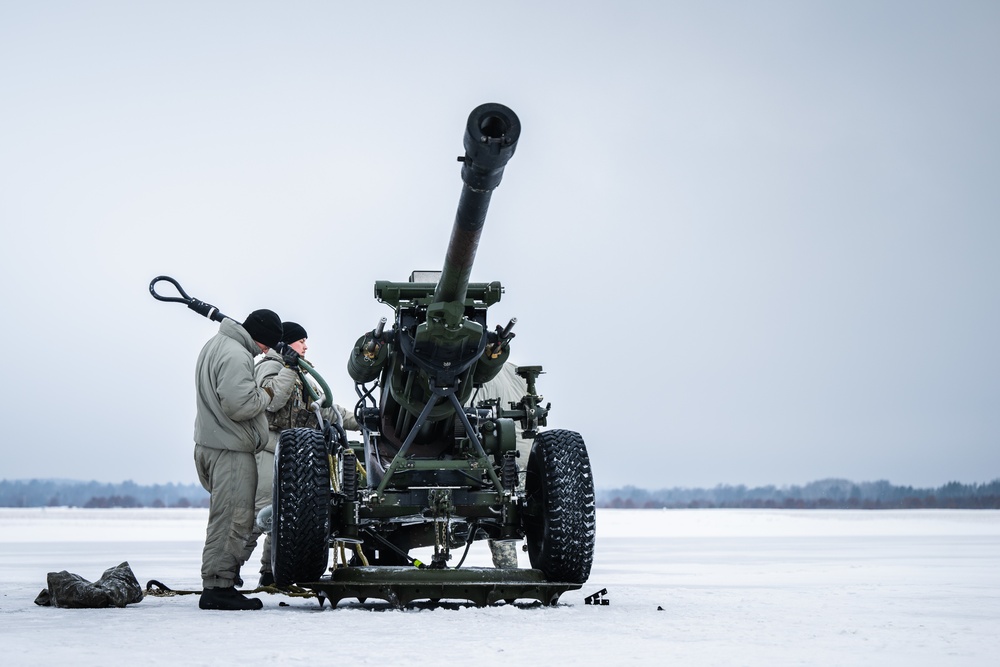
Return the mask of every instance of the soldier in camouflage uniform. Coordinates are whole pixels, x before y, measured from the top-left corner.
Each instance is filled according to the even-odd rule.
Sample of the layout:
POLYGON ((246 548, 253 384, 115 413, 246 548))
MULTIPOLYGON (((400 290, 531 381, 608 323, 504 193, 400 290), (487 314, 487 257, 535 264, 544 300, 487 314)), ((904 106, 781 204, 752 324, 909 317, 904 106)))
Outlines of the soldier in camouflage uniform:
MULTIPOLYGON (((516 373, 516 365, 507 361, 496 376, 482 386, 477 395, 477 401, 492 399, 499 399, 502 407, 507 408, 509 403, 518 403, 528 392, 527 382, 516 373)), ((489 545, 493 562, 496 568, 514 569, 518 567, 516 542, 497 542, 491 539, 489 545)), ((518 469, 521 474, 525 469, 533 441, 523 437, 521 429, 517 428, 516 445, 518 453, 518 469)))
MULTIPOLYGON (((257 461, 258 479, 255 502, 255 513, 272 503, 272 492, 275 451, 280 431, 291 428, 318 428, 319 424, 313 411, 309 409, 312 401, 303 384, 303 380, 310 383, 322 403, 323 391, 308 375, 300 374, 293 368, 297 366, 297 359, 285 350, 284 356, 272 349, 257 359, 254 374, 259 385, 273 391, 273 397, 265 412, 268 423, 269 432, 267 444, 256 456, 257 461)), ((307 333, 302 326, 294 322, 282 322, 283 333, 281 342, 299 356, 305 358, 307 348, 307 333)), ((271 565, 271 538, 268 534, 265 539, 260 570, 260 586, 273 585, 274 581, 271 565)), ((358 430, 358 425, 353 415, 340 405, 322 409, 323 420, 336 421, 333 410, 339 411, 345 430, 358 430)), ((243 562, 248 560, 256 547, 261 531, 255 524, 243 554, 243 562)))

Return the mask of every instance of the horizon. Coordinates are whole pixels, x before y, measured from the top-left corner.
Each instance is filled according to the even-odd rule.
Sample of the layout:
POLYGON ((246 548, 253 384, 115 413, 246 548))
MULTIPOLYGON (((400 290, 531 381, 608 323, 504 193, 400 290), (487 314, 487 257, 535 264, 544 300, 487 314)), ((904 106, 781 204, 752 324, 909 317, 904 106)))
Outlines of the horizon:
MULTIPOLYGON (((939 484, 926 485, 895 482, 890 479, 856 480, 842 477, 829 476, 804 482, 752 484, 742 483, 718 483, 713 485, 683 486, 676 485, 657 488, 632 484, 613 486, 595 486, 595 491, 607 491, 622 490, 631 488, 650 491, 681 489, 689 490, 745 487, 749 489, 762 489, 766 488, 787 489, 818 484, 825 482, 840 482, 856 485, 871 485, 885 483, 897 488, 936 489, 952 484, 959 484, 965 486, 982 486, 1000 482, 1000 476, 981 481, 949 480, 939 484)), ((141 483, 128 479, 117 482, 104 482, 97 480, 86 480, 66 478, 36 478, 21 479, 0 478, 0 483, 21 483, 40 482, 74 484, 93 484, 113 486, 130 484, 140 487, 150 487, 171 485, 178 486, 192 486, 203 488, 199 482, 169 482, 141 483)))

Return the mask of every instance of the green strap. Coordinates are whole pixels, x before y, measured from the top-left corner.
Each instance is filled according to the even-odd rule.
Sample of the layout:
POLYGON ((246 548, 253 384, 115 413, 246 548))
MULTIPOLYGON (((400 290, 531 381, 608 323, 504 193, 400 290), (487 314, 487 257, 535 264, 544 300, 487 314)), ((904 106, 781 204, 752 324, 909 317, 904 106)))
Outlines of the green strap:
MULTIPOLYGON (((297 370, 301 375, 303 371, 313 377, 323 390, 325 394, 321 407, 328 408, 333 405, 332 392, 329 386, 319 373, 304 359, 300 357, 298 360, 299 367, 297 370)), ((316 401, 320 398, 311 385, 303 379, 303 385, 313 401, 316 401)))

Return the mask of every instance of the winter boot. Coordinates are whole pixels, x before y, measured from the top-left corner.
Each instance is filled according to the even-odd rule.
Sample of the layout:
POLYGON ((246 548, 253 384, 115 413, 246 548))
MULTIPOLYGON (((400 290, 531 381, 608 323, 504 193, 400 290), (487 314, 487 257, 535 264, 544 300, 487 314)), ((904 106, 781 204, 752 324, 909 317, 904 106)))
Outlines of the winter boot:
POLYGON ((269 572, 262 572, 259 580, 258 587, 267 587, 274 586, 275 582, 274 578, 273 573, 268 571, 269 572))
POLYGON ((227 588, 208 588, 203 590, 199 603, 200 609, 232 610, 260 610, 263 606, 262 600, 254 598, 247 598, 236 590, 234 585, 227 588))

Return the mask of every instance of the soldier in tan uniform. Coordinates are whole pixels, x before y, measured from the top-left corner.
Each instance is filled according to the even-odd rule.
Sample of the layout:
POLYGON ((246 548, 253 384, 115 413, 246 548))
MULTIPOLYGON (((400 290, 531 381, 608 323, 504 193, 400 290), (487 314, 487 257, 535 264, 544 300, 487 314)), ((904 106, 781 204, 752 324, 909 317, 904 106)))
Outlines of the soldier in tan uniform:
POLYGON ((196 363, 196 408, 194 460, 200 481, 210 495, 209 515, 202 561, 203 590, 199 603, 201 609, 249 610, 263 608, 261 600, 247 598, 236 590, 243 549, 254 523, 254 496, 257 485, 256 453, 264 448, 268 439, 268 424, 264 413, 271 400, 271 392, 258 385, 254 378, 253 358, 278 343, 282 332, 280 318, 271 310, 255 310, 241 324, 229 318, 222 319, 218 333, 205 344, 196 363))

